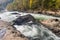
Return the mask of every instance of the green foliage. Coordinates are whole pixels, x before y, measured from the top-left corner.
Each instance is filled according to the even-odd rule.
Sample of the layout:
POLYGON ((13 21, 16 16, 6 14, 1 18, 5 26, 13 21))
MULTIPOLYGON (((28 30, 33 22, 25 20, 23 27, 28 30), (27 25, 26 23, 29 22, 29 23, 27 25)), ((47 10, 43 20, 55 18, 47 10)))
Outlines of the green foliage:
POLYGON ((27 0, 26 1, 25 3, 25 0, 14 0, 14 2, 8 5, 7 4, 7 8, 6 6, 7 10, 11 10, 16 11, 14 10, 20 11, 25 10, 29 7, 28 6, 27 0), (26 3, 27 3, 27 4, 26 5, 26 3))
POLYGON ((56 9, 60 9, 60 0, 56 0, 56 9))
POLYGON ((40 5, 40 0, 32 0, 34 1, 30 0, 32 1, 31 6, 30 8, 33 9, 35 9, 39 7, 40 5))
POLYGON ((40 21, 45 20, 49 19, 48 18, 42 17, 35 17, 37 18, 33 17, 37 20, 42 20, 40 21))
POLYGON ((60 0, 14 0, 14 2, 6 6, 8 7, 5 7, 9 10, 17 10, 18 11, 27 10, 31 9, 31 10, 39 8, 43 9, 52 10, 56 10, 60 9, 60 0))

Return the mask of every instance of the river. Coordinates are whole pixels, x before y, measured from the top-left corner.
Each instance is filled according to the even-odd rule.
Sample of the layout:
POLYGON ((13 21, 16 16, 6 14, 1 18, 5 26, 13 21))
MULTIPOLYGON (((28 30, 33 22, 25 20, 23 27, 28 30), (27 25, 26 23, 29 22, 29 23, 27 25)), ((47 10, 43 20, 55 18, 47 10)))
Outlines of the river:
POLYGON ((55 17, 46 15, 40 14, 28 13, 26 13, 14 11, 15 12, 1 12, 0 15, 1 20, 7 21, 10 22, 13 20, 14 20, 20 16, 21 16, 25 15, 30 14, 36 19, 42 19, 40 18, 47 19, 52 19, 50 18, 56 19, 60 19, 59 17, 55 17), (18 13, 18 15, 17 15, 13 13, 18 13), (8 20, 9 20, 10 21, 8 21, 8 20))
MULTIPOLYGON (((27 24, 25 25, 15 25, 13 26, 17 28, 16 29, 20 31, 21 33, 27 37, 28 37, 32 38, 29 40, 32 40, 38 38, 37 40, 60 40, 60 37, 58 37, 53 33, 42 25, 40 24, 30 24, 32 25, 27 24), (48 35, 49 35, 49 36, 48 37, 48 35)), ((60 18, 51 16, 39 14, 26 13, 20 12, 2 12, 4 13, 0 13, 0 20, 7 21, 7 22, 11 22, 20 16, 21 16, 25 15, 30 14, 36 19, 37 18, 41 18, 42 17, 47 19, 52 18, 56 19, 54 18, 60 19, 60 18), (14 13, 18 13, 19 14, 14 14, 14 13)))

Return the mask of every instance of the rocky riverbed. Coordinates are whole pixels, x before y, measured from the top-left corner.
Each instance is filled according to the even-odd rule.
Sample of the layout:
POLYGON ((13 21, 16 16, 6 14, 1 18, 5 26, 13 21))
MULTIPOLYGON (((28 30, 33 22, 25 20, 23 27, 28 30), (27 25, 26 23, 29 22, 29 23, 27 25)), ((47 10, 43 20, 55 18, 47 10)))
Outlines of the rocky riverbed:
POLYGON ((60 37, 60 20, 56 19, 47 19, 49 20, 40 21, 41 23, 49 29, 58 36, 60 37))
POLYGON ((23 35, 17 30, 16 29, 16 28, 11 25, 10 24, 10 23, 0 20, 0 30, 6 28, 6 32, 2 38, 1 34, 0 33, 1 38, 0 39, 3 40, 28 40, 28 38, 27 38, 23 35))
MULTIPOLYGON (((6 12, 0 15, 0 28, 1 30, 0 30, 0 33, 3 35, 0 35, 0 37, 3 37, 0 39, 6 40, 9 39, 9 40, 60 40, 60 37, 58 37, 59 34, 57 30, 59 30, 60 27, 58 28, 55 27, 55 24, 57 26, 57 23, 59 25, 59 20, 55 19, 56 17, 52 17, 52 18, 54 18, 54 20, 52 20, 52 23, 50 19, 51 17, 48 16, 48 17, 46 17, 48 19, 49 18, 50 21, 46 20, 46 21, 42 21, 40 20, 40 23, 37 21, 35 19, 39 17, 40 18, 40 17, 44 17, 44 16, 41 16, 37 14, 31 14, 29 13, 29 14, 23 13, 24 14, 18 12, 17 14, 16 12, 6 12), (58 35, 56 34, 55 36, 55 33, 54 32, 57 32, 58 33, 58 35), (43 23, 47 21, 47 24, 46 23, 43 23), (49 30, 49 27, 51 30, 49 30), (3 32, 2 29, 4 29, 3 32), (56 28, 57 30, 54 29, 56 28), (50 24, 48 24, 49 22, 50 24), (52 27, 52 25, 54 26, 52 27), (47 25, 49 25, 47 26, 47 25), (7 31, 5 32, 5 31, 7 31), (51 23, 50 23, 51 22, 51 23), (55 28, 54 28, 55 27, 55 28), (5 28, 5 29, 4 28, 5 28), (6 29, 6 30, 5 29, 6 29), (52 29, 53 29, 53 30, 52 29), (5 30, 5 31, 4 31, 5 30), (52 31, 51 30, 52 30, 52 31), (56 35, 57 35, 57 36, 56 35)), ((60 18, 57 18, 60 19, 60 18)), ((45 15, 46 16, 46 15, 45 15)))

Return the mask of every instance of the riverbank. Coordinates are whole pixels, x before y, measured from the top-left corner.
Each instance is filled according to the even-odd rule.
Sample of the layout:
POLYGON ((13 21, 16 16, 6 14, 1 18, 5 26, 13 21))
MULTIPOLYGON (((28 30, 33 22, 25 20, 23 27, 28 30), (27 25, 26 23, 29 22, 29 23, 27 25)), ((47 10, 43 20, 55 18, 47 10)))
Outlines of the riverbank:
POLYGON ((43 11, 39 10, 27 10, 29 11, 24 11, 22 12, 30 13, 41 14, 46 15, 50 16, 48 15, 56 17, 60 17, 60 10, 56 11, 44 10, 43 11))

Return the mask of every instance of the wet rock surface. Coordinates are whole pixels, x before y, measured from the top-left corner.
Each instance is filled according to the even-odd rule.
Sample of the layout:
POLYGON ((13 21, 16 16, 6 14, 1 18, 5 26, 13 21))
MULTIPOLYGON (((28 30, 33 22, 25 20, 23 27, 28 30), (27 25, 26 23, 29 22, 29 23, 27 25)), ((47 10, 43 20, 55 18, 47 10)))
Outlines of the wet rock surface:
POLYGON ((43 25, 49 29, 58 36, 60 37, 60 20, 56 19, 47 19, 49 20, 41 21, 41 22, 43 25))
MULTIPOLYGON (((15 20, 13 22, 11 21, 10 22, 12 22, 12 23, 9 23, 9 22, 2 21, 2 20, 0 21, 0 29, 6 28, 7 31, 6 31, 6 34, 4 35, 3 40, 6 40, 9 39, 9 40, 28 40, 29 39, 29 40, 60 40, 60 39, 58 39, 58 37, 49 30, 47 29, 48 27, 46 29, 45 26, 42 25, 41 23, 36 23, 36 21, 33 16, 30 15, 21 16, 19 17, 15 20), (30 21, 32 21, 31 23, 30 21), (13 23, 15 23, 13 24, 13 23), (27 37, 27 38, 26 38, 27 37)), ((14 14, 16 14, 16 13, 13 14, 14 15, 14 17, 12 16, 11 17, 8 17, 9 19, 7 20, 7 18, 6 18, 7 16, 5 17, 6 20, 8 21, 13 18, 12 17, 15 18, 16 17, 16 15, 14 15, 14 14)), ((54 24, 51 25, 54 25, 54 26, 58 24, 55 24, 58 23, 59 20, 56 19, 54 22, 54 24), (56 23, 55 23, 56 20, 56 23)), ((52 26, 51 26, 51 28, 49 27, 50 29, 52 29, 52 26)), ((2 17, 3 18, 3 16, 2 17)), ((8 15, 9 16, 9 15, 8 15)), ((3 19, 4 20, 4 19, 3 19)), ((53 21, 52 21, 53 22, 53 21)))
POLYGON ((10 23, 0 20, 0 29, 6 28, 6 32, 3 38, 1 39, 4 40, 29 40, 17 30, 16 29, 16 28, 11 25, 10 24, 10 23))
POLYGON ((24 25, 17 25, 17 28, 12 25, 10 25, 10 23, 3 21, 0 20, 0 29, 6 28, 6 32, 3 38, 3 40, 28 40, 29 39, 29 40, 58 40, 58 38, 56 38, 56 36, 53 33, 51 33, 51 31, 48 30, 47 28, 44 28, 44 26, 38 23, 29 23, 29 24, 24 24, 24 25), (20 28, 17 30, 17 28, 20 28), (23 30, 21 28, 23 28, 23 30), (25 33, 24 35, 23 33, 25 33), (23 30, 25 30, 23 31, 23 30), (20 29, 20 30, 19 30, 20 29), (23 32, 23 33, 22 32, 23 32), (24 36, 25 35, 25 36, 24 36))
POLYGON ((18 17, 17 19, 13 21, 15 23, 12 25, 21 25, 31 21, 34 22, 35 22, 35 20, 33 16, 29 14, 27 15, 18 17))

